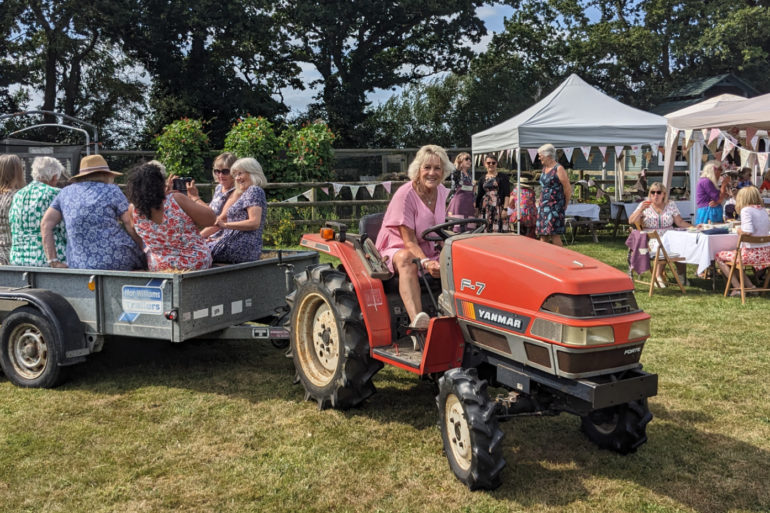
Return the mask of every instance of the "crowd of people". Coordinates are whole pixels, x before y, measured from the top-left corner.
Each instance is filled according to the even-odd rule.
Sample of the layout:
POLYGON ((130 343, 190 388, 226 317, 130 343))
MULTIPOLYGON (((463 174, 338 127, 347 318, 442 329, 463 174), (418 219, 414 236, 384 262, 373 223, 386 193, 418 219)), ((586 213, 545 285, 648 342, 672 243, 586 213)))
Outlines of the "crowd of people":
POLYGON ((77 175, 69 177, 61 163, 53 157, 36 157, 31 164, 31 182, 26 184, 23 162, 17 155, 0 155, 0 264, 43 267, 114 270, 187 271, 209 268, 215 263, 239 263, 259 260, 262 252, 262 231, 266 220, 267 202, 263 187, 267 182, 259 162, 253 158, 239 158, 229 153, 223 153, 214 160, 212 175, 217 184, 210 204, 202 200, 194 180, 183 180, 184 190, 174 190, 175 176, 168 176, 164 165, 156 160, 141 164, 130 171, 125 195, 114 180, 123 174, 111 170, 101 154, 82 157, 77 175))

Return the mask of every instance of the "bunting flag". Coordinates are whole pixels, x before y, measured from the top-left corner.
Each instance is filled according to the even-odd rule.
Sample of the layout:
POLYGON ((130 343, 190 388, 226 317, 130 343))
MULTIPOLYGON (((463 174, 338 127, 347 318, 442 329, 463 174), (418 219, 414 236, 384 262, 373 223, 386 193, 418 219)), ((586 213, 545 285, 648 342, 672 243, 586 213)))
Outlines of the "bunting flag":
POLYGON ((382 185, 384 187, 388 194, 390 194, 391 193, 392 183, 391 181, 385 181, 387 182, 383 182, 382 185))
POLYGON ((574 151, 574 148, 563 148, 562 152, 563 151, 565 155, 565 156, 570 163, 572 159, 572 155, 574 151))
POLYGON ((352 199, 356 199, 357 194, 360 188, 360 186, 355 185, 354 185, 347 186, 350 188, 352 195, 352 199))
POLYGON ((602 156, 604 162, 605 161, 606 163, 606 154, 607 146, 598 146, 598 148, 602 156))
POLYGON ((310 201, 312 201, 313 192, 312 189, 310 189, 301 194, 303 196, 310 201))
POLYGON ((294 196, 290 198, 289 198, 283 201, 285 202, 292 203, 296 203, 298 199, 298 196, 294 196))
POLYGON ((590 156, 591 150, 591 146, 581 146, 580 148, 586 160, 590 162, 589 158, 590 156))
POLYGON ((722 153, 722 160, 726 159, 727 157, 732 151, 735 146, 733 142, 730 138, 726 138, 724 142, 724 145, 722 153))
POLYGON ((632 163, 632 165, 636 165, 637 157, 636 155, 632 154, 630 155, 630 159, 632 163))
POLYGON ((756 149, 752 140, 753 140, 757 132, 757 129, 753 127, 746 127, 745 130, 746 137, 746 141, 747 145, 751 144, 752 149, 756 149))
POLYGON ((332 183, 333 188, 335 197, 338 196, 343 187, 343 185, 338 183, 332 183))
POLYGON ((702 163, 706 164, 705 163, 709 160, 709 158, 708 154, 704 153, 703 153, 701 157, 702 163))
POLYGON ((618 161, 622 157, 624 146, 614 146, 615 153, 615 157, 618 161))
POLYGON ((527 151, 529 155, 530 159, 530 161, 534 163, 537 157, 537 149, 528 148, 527 151))
POLYGON ((712 154, 715 154, 719 146, 721 136, 716 138, 712 140, 709 140, 707 146, 709 150, 712 154))
POLYGON ((757 150, 758 148, 759 135, 755 135, 751 138, 750 143, 750 145, 753 150, 757 150))
POLYGON ((644 155, 644 156, 647 166, 649 166, 652 160, 653 156, 653 152, 651 151, 647 151, 644 155))
POLYGON ((690 147, 689 146, 691 145, 693 136, 693 129, 685 129, 684 132, 684 146, 690 147))
POLYGON ((719 129, 715 128, 710 130, 710 134, 708 138, 708 142, 709 146, 714 140, 721 136, 721 132, 719 129))
POLYGON ((707 140, 709 133, 709 129, 705 128, 700 130, 704 141, 707 140))
POLYGON ((659 153, 659 149, 658 148, 660 145, 660 141, 654 141, 649 143, 650 148, 652 153, 652 156, 656 157, 659 153))
POLYGON ((366 185, 366 189, 368 192, 371 198, 374 198, 374 196, 377 184, 369 184, 371 185, 366 185))
POLYGON ((328 196, 329 194, 329 188, 327 187, 321 187, 320 189, 328 196))
POLYGON ((763 175, 767 166, 769 153, 757 153, 757 160, 759 167, 759 172, 762 176, 763 175))

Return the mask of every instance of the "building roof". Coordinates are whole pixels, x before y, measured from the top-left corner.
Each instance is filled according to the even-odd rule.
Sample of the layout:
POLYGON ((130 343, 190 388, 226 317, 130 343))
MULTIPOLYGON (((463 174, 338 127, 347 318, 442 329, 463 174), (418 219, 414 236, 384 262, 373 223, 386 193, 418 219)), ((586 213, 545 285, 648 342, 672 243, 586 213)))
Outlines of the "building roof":
POLYGON ((705 99, 724 93, 736 94, 748 98, 761 94, 753 86, 731 73, 694 80, 667 95, 664 102, 651 109, 656 114, 665 115, 700 102, 705 99))

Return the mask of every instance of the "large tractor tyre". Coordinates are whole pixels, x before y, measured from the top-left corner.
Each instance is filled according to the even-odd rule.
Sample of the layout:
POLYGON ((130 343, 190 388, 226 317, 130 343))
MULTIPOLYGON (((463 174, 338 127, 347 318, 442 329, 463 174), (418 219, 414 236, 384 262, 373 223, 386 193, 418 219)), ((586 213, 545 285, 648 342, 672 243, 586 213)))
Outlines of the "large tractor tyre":
POLYGON ((499 427, 495 411, 495 403, 490 401, 487 392, 487 382, 478 379, 475 369, 458 369, 448 370, 439 380, 439 393, 437 400, 439 415, 439 427, 441 432, 444 448, 450 467, 458 479, 471 490, 482 489, 496 489, 501 483, 501 472, 506 463, 502 455, 502 441, 503 433, 499 427))
POLYGON ((287 297, 291 310, 291 340, 289 353, 293 359, 297 374, 297 380, 302 383, 306 391, 305 398, 316 400, 320 408, 348 409, 359 405, 376 391, 372 381, 374 374, 382 368, 382 362, 370 358, 369 346, 360 308, 352 285, 346 275, 326 264, 309 268, 295 277, 296 290, 287 297))
POLYGON ((624 455, 634 452, 647 441, 646 426, 652 419, 652 414, 649 410, 645 399, 595 411, 586 416, 581 417, 581 429, 591 441, 601 448, 610 450, 624 455))
POLYGON ((61 342, 55 335, 55 331, 50 321, 33 307, 25 306, 17 309, 7 316, 2 324, 2 334, 0 338, 0 364, 8 379, 17 386, 33 388, 53 388, 64 379, 63 369, 59 364, 63 357, 63 350, 61 342))

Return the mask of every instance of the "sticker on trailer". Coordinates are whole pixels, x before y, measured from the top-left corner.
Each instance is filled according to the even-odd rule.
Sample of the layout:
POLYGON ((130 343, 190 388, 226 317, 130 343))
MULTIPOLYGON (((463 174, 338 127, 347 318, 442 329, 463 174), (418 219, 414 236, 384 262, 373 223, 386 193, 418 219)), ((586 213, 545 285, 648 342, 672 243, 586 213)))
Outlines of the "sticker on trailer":
POLYGON ((208 308, 203 308, 205 309, 201 309, 193 311, 193 320, 195 320, 208 317, 209 313, 208 308))
POLYGON ((211 307, 211 316, 214 317, 223 315, 224 309, 224 305, 220 304, 221 305, 215 305, 211 307))
POLYGON ((146 286, 136 286, 124 285, 122 288, 122 307, 124 312, 130 314, 138 314, 163 315, 163 292, 160 287, 146 286))
POLYGON ((233 315, 241 313, 243 310, 243 305, 242 300, 237 300, 239 301, 233 301, 231 304, 231 312, 233 315))

